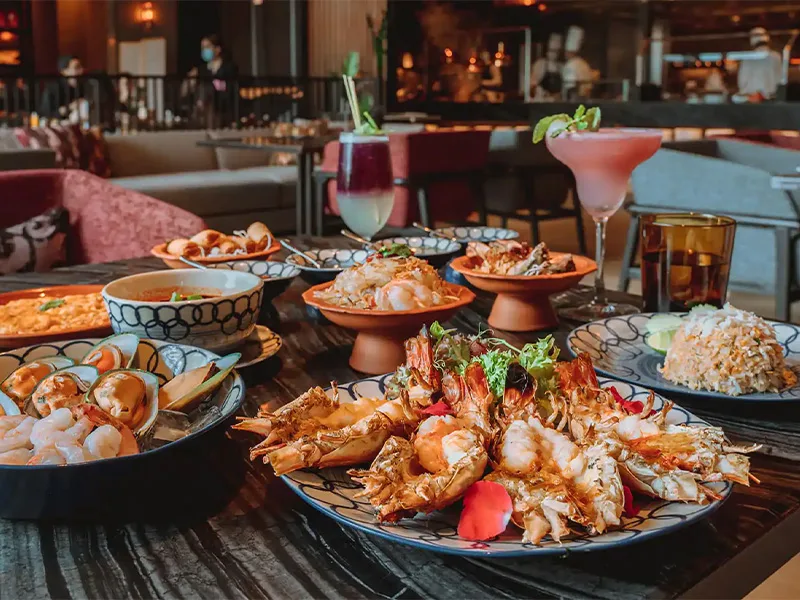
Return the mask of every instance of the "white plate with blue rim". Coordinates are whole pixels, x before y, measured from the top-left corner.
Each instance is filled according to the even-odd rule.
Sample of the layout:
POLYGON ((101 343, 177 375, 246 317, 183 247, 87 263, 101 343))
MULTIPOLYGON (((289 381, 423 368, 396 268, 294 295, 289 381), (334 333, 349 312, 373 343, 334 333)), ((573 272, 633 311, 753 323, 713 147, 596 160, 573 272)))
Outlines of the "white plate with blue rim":
POLYGON ((302 276, 308 283, 315 284, 322 283, 333 280, 336 276, 345 269, 364 262, 374 251, 362 249, 310 249, 303 251, 307 256, 321 264, 321 268, 313 265, 309 260, 297 254, 291 254, 286 259, 287 263, 298 267, 302 272, 302 276))
POLYGON ((519 232, 510 229, 485 226, 457 226, 436 229, 436 232, 454 239, 463 244, 470 242, 489 242, 499 240, 509 240, 519 238, 519 232))
MULTIPOLYGON (((645 340, 648 322, 657 313, 642 313, 618 317, 612 317, 584 324, 571 331, 567 338, 567 347, 574 356, 583 353, 588 354, 595 368, 599 373, 628 383, 641 385, 664 393, 742 402, 787 402, 800 400, 800 384, 776 393, 755 393, 732 396, 707 390, 693 390, 666 380, 659 372, 665 357, 648 346, 645 340)), ((782 346, 788 367, 800 376, 800 326, 781 322, 767 321, 775 330, 777 340, 782 346)), ((679 317, 687 313, 672 313, 679 317)))
MULTIPOLYGON (((459 538, 457 531, 461 504, 393 524, 377 522, 368 499, 355 497, 362 488, 346 474, 347 468, 328 468, 319 470, 302 470, 281 476, 291 489, 312 507, 346 525, 366 533, 397 542, 436 552, 476 557, 535 556, 610 549, 646 540, 675 531, 712 514, 732 494, 732 484, 728 482, 704 483, 722 499, 704 505, 654 500, 644 503, 635 517, 623 517, 621 528, 596 536, 574 534, 558 543, 546 537, 539 546, 522 542, 522 531, 511 524, 499 537, 483 542, 473 542, 459 538)), ((340 402, 354 402, 359 396, 380 397, 386 392, 385 384, 391 374, 355 381, 339 387, 340 402)), ((645 401, 650 391, 645 388, 600 378, 602 387, 614 386, 624 399, 645 401)), ((673 424, 709 425, 676 404, 668 414, 667 422, 673 424)), ((664 399, 657 395, 653 407, 657 410, 663 406, 664 399)))

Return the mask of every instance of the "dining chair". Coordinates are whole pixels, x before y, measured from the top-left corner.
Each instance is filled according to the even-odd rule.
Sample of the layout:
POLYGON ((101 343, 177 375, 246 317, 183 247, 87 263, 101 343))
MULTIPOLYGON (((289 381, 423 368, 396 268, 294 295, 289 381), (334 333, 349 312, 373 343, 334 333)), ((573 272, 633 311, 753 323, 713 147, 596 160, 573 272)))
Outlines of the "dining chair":
POLYGON ((587 248, 584 233, 582 210, 578 201, 574 178, 569 168, 552 156, 545 144, 533 144, 531 128, 513 129, 494 129, 490 137, 487 180, 485 184, 486 192, 487 214, 501 216, 503 228, 507 226, 509 217, 529 222, 533 244, 541 242, 540 222, 566 218, 575 220, 577 238, 580 254, 587 255, 587 248))
MULTIPOLYGON (((388 132, 395 189, 395 202, 386 225, 403 228, 418 220, 428 227, 437 221, 462 222, 474 211, 478 212, 480 224, 486 224, 484 181, 486 173, 490 132, 481 130, 458 130, 439 129, 434 131, 388 132)), ((322 235, 324 214, 339 216, 335 180, 338 163, 339 143, 331 142, 325 148, 322 165, 315 174, 316 186, 315 194, 316 234, 322 235)))
POLYGON ((83 171, 49 169, 43 170, 9 171, 0 173, 0 196, 3 200, 0 215, 0 228, 23 222, 55 207, 64 207, 69 215, 70 226, 67 244, 67 259, 70 264, 86 264, 134 258, 148 255, 152 247, 167 240, 179 237, 188 237, 206 228, 203 219, 187 211, 137 192, 117 186, 104 179, 83 171))
POLYGON ((747 141, 728 139, 708 139, 698 141, 667 143, 650 159, 635 169, 632 178, 634 201, 627 208, 631 218, 627 236, 619 285, 619 290, 627 290, 631 278, 640 276, 639 269, 635 268, 640 235, 640 219, 643 214, 675 212, 690 212, 720 214, 734 218, 737 224, 730 274, 730 289, 775 296, 775 315, 782 320, 789 320, 791 303, 800 299, 800 193, 789 185, 781 186, 775 176, 795 172, 800 162, 800 151, 747 141))

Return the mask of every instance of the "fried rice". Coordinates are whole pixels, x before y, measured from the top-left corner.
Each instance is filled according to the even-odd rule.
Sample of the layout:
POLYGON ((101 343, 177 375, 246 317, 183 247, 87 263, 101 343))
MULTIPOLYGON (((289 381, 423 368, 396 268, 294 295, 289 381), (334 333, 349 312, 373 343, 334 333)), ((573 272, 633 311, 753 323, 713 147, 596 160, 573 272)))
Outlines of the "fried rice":
POLYGON ((382 257, 375 255, 362 264, 348 268, 338 275, 331 286, 315 293, 315 298, 336 306, 359 309, 392 311, 407 310, 447 304, 455 300, 446 284, 431 265, 425 261, 414 257, 382 257))
POLYGON ((734 396, 751 393, 776 392, 796 384, 798 378, 785 364, 782 346, 778 343, 774 329, 764 320, 752 313, 735 308, 727 303, 724 308, 707 312, 702 311, 689 315, 676 332, 666 356, 661 372, 665 379, 695 390, 708 390, 734 396))

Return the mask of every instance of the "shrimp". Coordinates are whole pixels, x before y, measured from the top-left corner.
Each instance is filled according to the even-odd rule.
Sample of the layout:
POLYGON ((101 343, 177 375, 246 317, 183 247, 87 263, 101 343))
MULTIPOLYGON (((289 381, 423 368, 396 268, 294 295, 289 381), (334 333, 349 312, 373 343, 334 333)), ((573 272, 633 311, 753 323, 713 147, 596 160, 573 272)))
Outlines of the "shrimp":
POLYGON ((444 454, 442 439, 446 435, 463 428, 456 418, 449 416, 432 416, 423 421, 419 427, 413 439, 413 445, 420 465, 428 471, 434 473, 447 468, 448 464, 444 454))
POLYGON ((0 421, 4 422, 4 429, 0 430, 2 437, 0 437, 0 453, 3 453, 19 449, 31 449, 30 435, 34 425, 37 421, 32 417, 20 415, 14 416, 4 416, 0 421))
POLYGON ((83 445, 83 450, 95 458, 109 458, 117 456, 122 445, 123 437, 121 433, 113 426, 106 424, 100 426, 88 435, 83 445))
POLYGON ((258 456, 264 455, 264 463, 269 462, 278 476, 301 468, 312 467, 348 466, 373 459, 390 436, 395 433, 401 433, 416 426, 419 420, 419 413, 409 400, 405 391, 400 399, 388 401, 380 405, 371 413, 352 424, 338 429, 324 429, 278 446, 270 446, 262 443, 250 450, 251 461, 258 456))
MULTIPOLYGON (((620 522, 624 501, 622 480, 613 454, 614 446, 604 439, 593 440, 592 444, 581 447, 563 433, 546 426, 539 418, 530 417, 526 420, 518 420, 511 423, 504 433, 496 453, 498 470, 514 477, 535 480, 547 488, 543 491, 549 493, 553 487, 557 488, 558 502, 569 502, 571 509, 564 511, 555 511, 560 515, 586 527, 592 533, 601 533, 620 522), (563 490, 558 487, 561 481, 566 486, 563 490)), ((509 486, 516 492, 533 489, 530 482, 523 484, 509 478, 509 486)), ((551 519, 545 518, 553 531, 563 531, 561 527, 555 527, 551 519)), ((537 502, 532 502, 532 510, 542 512, 537 502)), ((534 497, 546 499, 548 495, 539 493, 534 497)), ((521 496, 520 502, 531 502, 521 496)), ((528 537, 535 537, 532 532, 528 537)))
POLYGON ((497 429, 489 415, 495 399, 489 388, 485 373, 482 366, 477 363, 470 363, 465 370, 463 376, 448 373, 443 380, 443 390, 445 398, 460 421, 480 434, 482 438, 488 442, 493 436, 497 429))
POLYGON ((62 455, 53 447, 44 449, 42 452, 35 453, 27 462, 28 465, 65 465, 66 461, 62 455))
POLYGON ((488 460, 483 440, 480 435, 468 429, 460 429, 444 434, 445 428, 440 429, 440 450, 419 462, 414 445, 406 439, 395 436, 390 437, 368 469, 347 471, 353 479, 366 487, 358 493, 358 497, 368 497, 380 522, 395 522, 406 517, 412 517, 419 512, 427 513, 446 507, 460 498, 472 484, 483 476, 488 460), (435 472, 426 472, 421 465, 423 461, 432 466, 444 466, 435 472))
POLYGON ((29 461, 33 454, 31 450, 26 448, 20 448, 0 453, 0 465, 25 465, 29 461))
POLYGON ((418 281, 407 279, 394 279, 375 291, 375 301, 377 310, 390 311, 401 311, 412 310, 434 306, 439 303, 437 296, 433 291, 418 281))

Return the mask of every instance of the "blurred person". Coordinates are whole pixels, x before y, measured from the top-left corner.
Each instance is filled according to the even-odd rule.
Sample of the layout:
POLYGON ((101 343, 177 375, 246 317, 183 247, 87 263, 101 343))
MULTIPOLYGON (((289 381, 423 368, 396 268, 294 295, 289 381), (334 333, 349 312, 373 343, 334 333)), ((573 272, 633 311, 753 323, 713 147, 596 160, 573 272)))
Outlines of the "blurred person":
POLYGON ((782 61, 780 54, 769 47, 770 37, 768 32, 762 27, 755 27, 750 32, 750 44, 753 51, 764 52, 765 57, 752 60, 742 60, 739 65, 738 76, 738 92, 740 96, 745 96, 750 102, 757 102, 766 99, 771 99, 775 97, 781 79, 782 61))
POLYGON ((577 98, 587 98, 591 96, 593 76, 591 67, 587 61, 579 55, 584 37, 584 30, 577 26, 570 26, 567 32, 565 44, 565 56, 566 60, 562 70, 563 87, 565 100, 573 100, 577 98))
POLYGON ((561 94, 562 83, 561 70, 562 66, 559 60, 563 37, 559 34, 551 34, 548 39, 547 51, 545 55, 537 59, 534 63, 531 70, 531 80, 533 96, 533 100, 537 102, 553 101, 561 94))
POLYGON ((488 102, 496 103, 502 101, 502 89, 503 79, 501 70, 495 63, 491 54, 488 50, 482 50, 480 54, 480 59, 483 65, 481 73, 481 91, 488 102))
POLYGON ((84 99, 83 87, 78 79, 85 73, 80 59, 73 55, 64 55, 58 58, 58 71, 62 77, 49 81, 45 86, 39 107, 39 115, 51 119, 65 119, 78 112, 80 101, 84 99))
POLYGON ((190 79, 182 87, 182 96, 193 95, 195 104, 203 119, 212 127, 219 127, 224 124, 229 124, 234 118, 234 106, 236 101, 238 68, 228 55, 218 35, 212 34, 202 38, 200 48, 200 57, 202 61, 202 65, 189 71, 187 75, 190 79))

